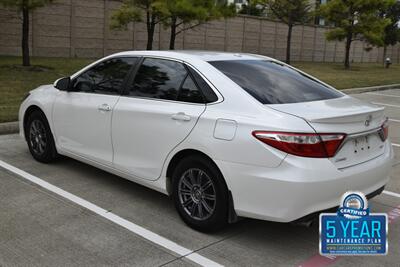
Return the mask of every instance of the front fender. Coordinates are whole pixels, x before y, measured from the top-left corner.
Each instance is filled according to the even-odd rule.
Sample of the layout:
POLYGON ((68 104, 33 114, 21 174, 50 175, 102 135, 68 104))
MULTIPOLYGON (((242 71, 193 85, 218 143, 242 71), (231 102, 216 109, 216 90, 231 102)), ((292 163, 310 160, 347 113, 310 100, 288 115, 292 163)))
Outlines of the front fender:
MULTIPOLYGON (((51 130, 54 134, 53 127, 53 123, 52 112, 54 101, 59 91, 51 85, 45 85, 31 91, 29 96, 21 103, 19 110, 19 133, 21 137, 25 139, 24 126, 24 122, 26 118, 26 114, 29 109, 33 107, 39 108, 45 115, 47 119, 51 130)), ((53 133, 54 139, 55 137, 53 133)))

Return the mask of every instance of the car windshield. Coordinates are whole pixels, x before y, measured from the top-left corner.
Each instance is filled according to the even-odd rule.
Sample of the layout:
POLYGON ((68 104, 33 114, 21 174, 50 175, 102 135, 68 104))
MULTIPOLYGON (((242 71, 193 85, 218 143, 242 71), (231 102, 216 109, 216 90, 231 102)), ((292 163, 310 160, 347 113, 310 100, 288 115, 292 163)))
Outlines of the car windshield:
POLYGON ((323 100, 337 98, 344 95, 332 89, 318 81, 307 76, 296 70, 282 64, 278 62, 266 60, 226 60, 224 61, 209 61, 210 64, 222 72, 260 102, 264 104, 275 104, 296 103, 323 100))

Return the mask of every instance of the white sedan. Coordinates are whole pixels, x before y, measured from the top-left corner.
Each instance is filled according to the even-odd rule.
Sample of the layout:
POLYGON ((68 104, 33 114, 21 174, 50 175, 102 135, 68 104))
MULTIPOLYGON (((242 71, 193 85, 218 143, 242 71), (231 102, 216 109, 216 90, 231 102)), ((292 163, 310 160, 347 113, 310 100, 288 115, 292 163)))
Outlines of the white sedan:
POLYGON ((113 54, 88 66, 69 77, 60 79, 52 85, 44 85, 30 92, 21 105, 19 114, 21 134, 26 140, 33 158, 41 162, 51 162, 61 155, 68 156, 172 196, 178 213, 188 225, 202 231, 219 229, 240 216, 282 222, 294 221, 314 213, 337 206, 343 193, 350 190, 360 191, 371 197, 381 192, 388 181, 393 153, 388 136, 388 125, 383 108, 361 101, 337 91, 330 86, 292 67, 274 59, 259 55, 190 51, 137 51, 113 54))

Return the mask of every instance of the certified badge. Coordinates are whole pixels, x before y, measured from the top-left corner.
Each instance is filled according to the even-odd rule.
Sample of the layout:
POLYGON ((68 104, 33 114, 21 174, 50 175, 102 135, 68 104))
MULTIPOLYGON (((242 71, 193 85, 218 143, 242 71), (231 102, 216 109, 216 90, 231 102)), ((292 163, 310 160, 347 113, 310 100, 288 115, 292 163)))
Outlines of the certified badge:
POLYGON ((337 213, 324 213, 320 215, 320 242, 319 246, 321 255, 386 255, 388 247, 387 233, 388 231, 388 224, 387 215, 383 213, 369 213, 368 202, 364 194, 360 192, 346 192, 343 196, 337 213))

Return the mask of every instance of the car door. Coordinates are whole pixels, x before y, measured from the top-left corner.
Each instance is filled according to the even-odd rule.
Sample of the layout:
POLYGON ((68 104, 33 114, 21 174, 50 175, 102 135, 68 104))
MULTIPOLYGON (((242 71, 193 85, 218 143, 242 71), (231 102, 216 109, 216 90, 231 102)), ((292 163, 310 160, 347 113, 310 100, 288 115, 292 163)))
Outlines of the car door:
POLYGON ((137 58, 130 58, 114 58, 103 61, 73 78, 71 82, 71 89, 68 91, 60 91, 56 98, 53 109, 53 122, 56 138, 56 142, 61 149, 79 156, 96 161, 103 164, 111 165, 113 153, 111 139, 111 128, 112 112, 120 96, 122 88, 126 78, 137 60, 137 58))
POLYGON ((127 90, 121 98, 115 108, 112 124, 112 130, 114 153, 114 166, 119 169, 137 177, 150 180, 155 180, 160 176, 164 162, 169 152, 187 137, 195 125, 200 115, 204 112, 206 107, 203 95, 197 87, 186 66, 180 62, 156 58, 145 58, 139 68, 132 82, 126 88, 127 90))

